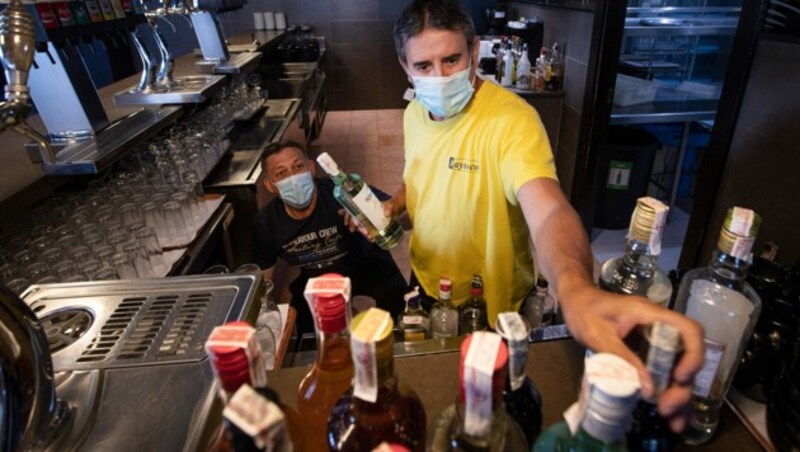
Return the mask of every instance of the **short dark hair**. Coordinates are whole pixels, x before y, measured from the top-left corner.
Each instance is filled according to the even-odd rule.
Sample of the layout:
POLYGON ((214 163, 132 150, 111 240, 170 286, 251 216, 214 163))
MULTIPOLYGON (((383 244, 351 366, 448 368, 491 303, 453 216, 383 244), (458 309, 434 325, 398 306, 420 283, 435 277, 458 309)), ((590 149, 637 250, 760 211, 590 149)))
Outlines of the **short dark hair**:
POLYGON ((307 151, 303 145, 293 140, 280 140, 282 141, 273 142, 267 145, 262 151, 260 159, 262 170, 265 174, 267 171, 267 158, 280 152, 287 148, 295 148, 299 149, 304 157, 308 158, 307 151))
POLYGON ((457 0, 413 0, 403 11, 394 26, 394 44, 399 58, 405 62, 406 58, 404 46, 409 39, 421 33, 427 28, 455 31, 463 32, 467 43, 468 49, 472 50, 475 33, 474 25, 468 13, 457 0))

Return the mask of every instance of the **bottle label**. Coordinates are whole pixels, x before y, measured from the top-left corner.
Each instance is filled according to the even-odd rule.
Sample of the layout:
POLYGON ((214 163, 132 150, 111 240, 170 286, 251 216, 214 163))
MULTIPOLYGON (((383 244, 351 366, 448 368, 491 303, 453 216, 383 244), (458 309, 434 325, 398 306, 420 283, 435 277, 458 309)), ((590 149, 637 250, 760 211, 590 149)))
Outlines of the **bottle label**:
POLYGON ((463 378, 464 384, 466 408, 464 422, 464 431, 468 434, 474 436, 486 436, 491 429, 492 413, 492 397, 494 365, 502 342, 501 338, 498 334, 483 332, 477 332, 472 335, 472 339, 464 363, 464 374, 463 378))
POLYGON ((509 351, 509 370, 510 382, 512 390, 517 390, 523 385, 526 375, 526 368, 528 348, 528 329, 524 323, 522 318, 517 312, 503 312, 498 315, 498 321, 503 332, 503 337, 507 340, 509 351))
POLYGON ((421 341, 425 340, 425 331, 404 331, 403 338, 405 342, 410 342, 421 341))
POLYGON ((223 415, 226 419, 252 438, 258 449, 265 449, 276 442, 278 438, 285 430, 285 418, 279 406, 262 396, 245 383, 236 392, 223 410, 223 415))
POLYGON ((352 199, 364 215, 373 225, 377 230, 382 231, 386 229, 390 223, 390 218, 384 215, 383 207, 381 203, 366 183, 364 184, 361 190, 352 199))
POLYGON ((47 30, 53 29, 61 27, 57 16, 51 4, 45 3, 37 3, 36 8, 43 26, 47 30))
POLYGON ((61 24, 64 27, 73 26, 77 24, 71 10, 67 2, 55 2, 54 6, 61 24))
POLYGON ((112 21, 116 19, 113 9, 109 0, 99 0, 99 5, 103 15, 105 21, 112 21))
POLYGON ((413 316, 404 316, 403 319, 403 323, 407 325, 422 325, 424 320, 424 317, 419 315, 415 315, 413 316))
POLYGON ((125 13, 133 13, 134 11, 132 0, 122 0, 122 7, 125 13))
POLYGON ((353 395, 360 399, 372 403, 376 402, 378 393, 378 382, 375 343, 379 338, 380 334, 387 328, 391 319, 388 312, 378 309, 370 309, 352 333, 351 342, 352 354, 354 362, 355 374, 353 395))
POLYGON ((72 13, 76 21, 79 25, 83 25, 90 24, 91 20, 86 9, 85 5, 81 2, 77 1, 78 2, 70 2, 69 4, 72 10, 72 13))
POLYGON ((705 348, 704 364, 702 368, 695 378, 694 382, 693 393, 698 396, 706 398, 710 395, 718 369, 722 361, 726 347, 724 344, 705 338, 704 340, 705 348))
POLYGON ((122 5, 121 0, 111 0, 112 9, 117 19, 122 19, 126 17, 125 11, 122 5))
POLYGON ((93 23, 99 23, 104 21, 103 15, 98 3, 96 0, 86 0, 85 4, 90 18, 93 23))

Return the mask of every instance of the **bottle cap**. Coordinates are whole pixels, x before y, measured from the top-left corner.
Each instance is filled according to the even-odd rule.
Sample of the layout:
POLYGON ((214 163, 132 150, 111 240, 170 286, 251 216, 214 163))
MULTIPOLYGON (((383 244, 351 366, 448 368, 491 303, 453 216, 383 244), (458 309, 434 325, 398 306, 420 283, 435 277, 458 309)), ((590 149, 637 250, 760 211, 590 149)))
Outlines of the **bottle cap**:
POLYGON ((328 295, 318 294, 314 296, 315 314, 320 331, 327 333, 335 333, 344 329, 347 327, 346 314, 346 304, 343 296, 339 295, 328 295))
POLYGON ((474 275, 471 284, 470 292, 471 296, 475 297, 480 296, 483 292, 483 281, 481 277, 477 275, 474 275))
POLYGON ((647 243, 650 249, 651 255, 659 255, 661 251, 661 241, 664 225, 666 221, 669 208, 659 200, 651 197, 643 197, 638 199, 629 227, 628 239, 632 239, 643 243, 647 243))
POLYGON ((331 176, 336 176, 341 172, 337 164, 327 152, 323 152, 317 157, 317 161, 324 171, 331 176))
POLYGON ((718 242, 718 248, 722 251, 735 257, 750 262, 752 259, 752 247, 755 241, 761 222, 761 217, 756 213, 749 209, 737 207, 733 207, 728 210, 723 224, 718 242))

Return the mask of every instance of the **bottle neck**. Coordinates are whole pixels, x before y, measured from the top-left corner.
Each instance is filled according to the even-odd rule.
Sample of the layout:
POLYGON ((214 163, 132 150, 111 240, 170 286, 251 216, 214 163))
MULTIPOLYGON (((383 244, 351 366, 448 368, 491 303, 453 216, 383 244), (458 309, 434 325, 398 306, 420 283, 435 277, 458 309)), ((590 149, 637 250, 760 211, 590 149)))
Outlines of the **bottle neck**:
POLYGON ((448 307, 453 307, 451 295, 449 293, 445 295, 440 292, 438 299, 438 300, 443 306, 448 307))
POLYGON ((581 423, 578 435, 584 435, 586 439, 593 440, 606 445, 617 444, 624 442, 626 431, 630 423, 630 413, 614 418, 587 411, 581 423))
POLYGON ((745 280, 750 263, 745 260, 737 258, 719 249, 717 249, 714 253, 710 262, 709 266, 716 275, 721 278, 733 282, 740 283, 745 280))
POLYGON ((320 331, 317 336, 317 352, 316 365, 323 370, 337 370, 352 365, 352 360, 350 352, 349 337, 346 329, 335 332, 328 332, 320 331))
POLYGON ((340 185, 344 184, 347 179, 347 174, 341 171, 335 175, 330 175, 331 178, 336 185, 340 185))
POLYGON ((622 260, 626 266, 639 272, 653 272, 657 267, 657 256, 652 254, 650 247, 647 243, 642 242, 635 239, 628 239, 626 243, 626 250, 622 260))
MULTIPOLYGON (((378 395, 375 403, 362 400, 357 397, 354 397, 355 404, 362 410, 368 411, 371 410, 383 410, 393 402, 397 391, 397 379, 394 373, 393 359, 391 355, 387 356, 379 356, 376 356, 377 381, 378 387, 378 395)), ((356 362, 356 366, 364 365, 356 362)))

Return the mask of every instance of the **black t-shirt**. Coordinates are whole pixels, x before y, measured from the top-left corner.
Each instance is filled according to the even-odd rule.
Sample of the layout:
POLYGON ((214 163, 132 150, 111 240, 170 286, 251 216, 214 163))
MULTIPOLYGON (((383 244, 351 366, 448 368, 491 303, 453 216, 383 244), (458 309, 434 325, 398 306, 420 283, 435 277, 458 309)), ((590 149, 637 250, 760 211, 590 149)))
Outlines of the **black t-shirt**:
MULTIPOLYGON (((278 196, 261 209, 257 214, 253 234, 254 254, 256 263, 264 269, 272 267, 279 256, 292 265, 299 267, 303 277, 315 277, 325 273, 334 272, 349 276, 357 274, 364 265, 376 264, 375 260, 391 259, 391 255, 367 240, 358 232, 352 233, 344 224, 342 216, 337 213, 342 208, 333 196, 334 183, 327 179, 315 179, 317 191, 317 202, 314 210, 309 217, 302 219, 294 219, 287 214, 283 201, 278 196)), ((378 198, 387 198, 385 194, 373 188, 378 198)))

